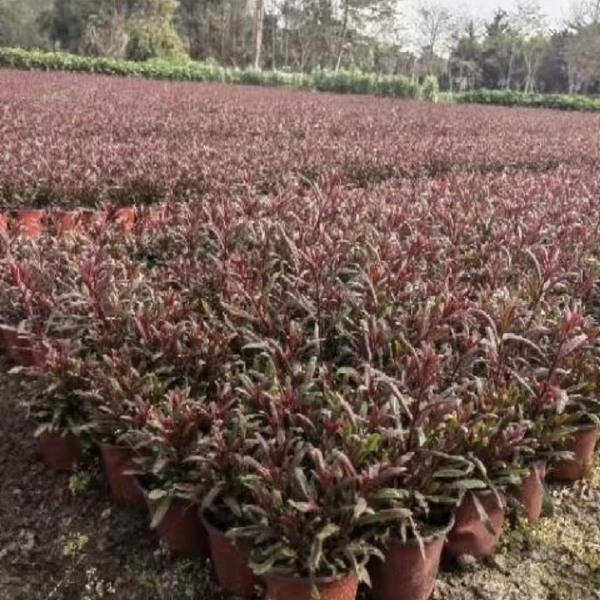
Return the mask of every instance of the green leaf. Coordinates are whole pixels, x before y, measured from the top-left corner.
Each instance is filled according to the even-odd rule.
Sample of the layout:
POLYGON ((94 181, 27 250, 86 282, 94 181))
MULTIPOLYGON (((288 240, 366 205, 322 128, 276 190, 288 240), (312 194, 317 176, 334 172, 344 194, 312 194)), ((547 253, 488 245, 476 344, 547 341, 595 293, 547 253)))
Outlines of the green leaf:
POLYGON ((340 530, 339 526, 332 524, 328 524, 314 537, 309 558, 309 569, 311 573, 317 573, 322 560, 323 542, 328 538, 338 534, 340 530))
POLYGON ((487 531, 492 535, 496 535, 497 533, 494 529, 488 515, 476 494, 472 494, 471 496, 479 517, 483 523, 487 531))
POLYGON ((159 489, 154 489, 149 492, 148 496, 150 500, 154 501, 158 501, 162 500, 166 495, 167 497, 167 493, 165 490, 159 489))
POLYGON ((358 519, 357 523, 362 526, 374 525, 384 523, 403 520, 412 517, 412 513, 409 509, 401 508, 394 508, 392 509, 387 509, 379 511, 374 514, 366 515, 358 519))
POLYGON ((475 479, 466 479, 449 483, 447 487, 448 489, 465 490, 482 490, 486 489, 490 486, 483 481, 475 479))
POLYGON ((171 496, 167 496, 163 498, 163 499, 154 511, 152 517, 150 525, 150 529, 155 529, 160 526, 168 511, 170 507, 172 500, 171 496))

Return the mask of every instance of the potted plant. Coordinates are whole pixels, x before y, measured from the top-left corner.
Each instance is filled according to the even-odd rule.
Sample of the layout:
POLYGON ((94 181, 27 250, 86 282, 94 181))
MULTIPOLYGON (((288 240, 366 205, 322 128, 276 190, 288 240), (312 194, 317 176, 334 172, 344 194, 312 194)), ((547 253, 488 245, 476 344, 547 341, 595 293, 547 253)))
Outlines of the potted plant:
POLYGON ((462 483, 464 494, 455 514, 455 524, 449 535, 445 550, 448 555, 455 557, 467 554, 478 558, 493 555, 498 544, 504 523, 506 508, 506 489, 520 485, 527 472, 522 457, 528 453, 527 433, 528 423, 511 409, 492 402, 494 412, 483 412, 481 404, 478 411, 462 407, 457 414, 453 454, 459 454, 462 449, 463 456, 472 462, 476 469, 474 475, 462 483))
POLYGON ((32 376, 34 381, 34 392, 26 404, 29 414, 38 425, 34 434, 38 441, 38 447, 45 464, 58 471, 71 471, 80 462, 82 454, 81 435, 88 432, 89 418, 89 407, 82 394, 86 390, 88 383, 88 368, 85 362, 71 356, 65 346, 50 349, 42 367, 32 369, 14 368, 12 372, 26 373, 32 376))
POLYGON ((39 209, 30 209, 23 208, 12 211, 12 222, 13 226, 18 233, 24 236, 34 238, 39 236, 43 233, 45 212, 39 209))
POLYGON ((132 365, 125 347, 121 352, 102 356, 100 360, 92 363, 90 388, 86 395, 92 409, 90 430, 94 439, 100 448, 104 468, 113 499, 119 504, 137 507, 146 505, 144 497, 141 492, 134 473, 135 469, 134 459, 139 453, 135 445, 137 441, 137 433, 146 425, 148 413, 151 406, 163 400, 166 389, 165 384, 153 373, 140 373, 132 365))
POLYGON ((528 341, 529 346, 542 360, 535 361, 530 357, 531 366, 519 376, 522 389, 526 389, 527 401, 523 402, 525 413, 532 424, 531 436, 533 440, 536 454, 541 460, 550 462, 550 472, 553 478, 572 481, 582 477, 591 464, 600 426, 600 404, 596 395, 600 389, 598 365, 597 330, 589 326, 581 313, 567 309, 558 316, 544 339, 538 344, 528 341))
POLYGON ((564 404, 562 424, 571 428, 571 433, 561 445, 561 449, 574 453, 573 457, 555 460, 552 465, 552 474, 555 479, 570 481, 582 478, 592 465, 596 446, 600 435, 600 347, 597 329, 587 333, 587 343, 582 353, 572 357, 569 363, 570 370, 565 385, 568 398, 564 404))
MULTIPOLYGON (((231 533, 252 524, 251 520, 245 517, 246 507, 252 503, 251 491, 244 481, 251 472, 245 461, 252 451, 252 437, 255 431, 250 420, 246 420, 237 408, 231 407, 221 418, 215 419, 210 434, 204 437, 198 449, 197 464, 203 464, 211 488, 203 500, 201 510, 202 521, 208 536, 211 560, 218 582, 223 589, 237 597, 250 598, 254 596, 258 580, 249 566, 251 540, 241 536, 232 536, 231 533)), ((227 390, 223 390, 222 399, 230 395, 227 390)))
POLYGON ((204 475, 191 458, 195 455, 199 438, 206 427, 206 413, 201 400, 192 399, 185 390, 167 392, 163 401, 149 408, 145 425, 135 435, 139 455, 135 460, 138 477, 151 517, 151 528, 156 529, 161 539, 170 551, 180 556, 192 557, 207 554, 206 534, 203 529, 199 514, 199 505, 206 491, 204 475))
POLYGON ((319 449, 306 446, 300 441, 287 440, 284 445, 285 453, 264 462, 250 457, 246 461, 252 472, 246 479, 253 501, 244 507, 244 514, 253 524, 230 532, 234 536, 250 536, 253 540, 249 564, 256 575, 265 578, 266 596, 269 600, 309 600, 315 596, 323 600, 354 600, 360 581, 369 581, 366 565, 372 556, 381 555, 376 547, 356 535, 357 510, 361 505, 356 486, 351 484, 352 473, 343 457, 334 455, 325 457, 319 449))

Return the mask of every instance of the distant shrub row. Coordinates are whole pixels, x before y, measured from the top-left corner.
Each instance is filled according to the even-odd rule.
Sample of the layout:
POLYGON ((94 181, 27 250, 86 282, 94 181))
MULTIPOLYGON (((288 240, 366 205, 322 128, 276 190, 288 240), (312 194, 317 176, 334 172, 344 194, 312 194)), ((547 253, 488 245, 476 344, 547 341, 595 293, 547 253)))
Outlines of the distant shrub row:
MULTIPOLYGON (((273 86, 341 93, 366 94, 403 98, 420 98, 430 101, 438 101, 439 87, 436 77, 427 77, 421 86, 403 76, 389 76, 342 70, 337 73, 325 70, 317 70, 310 73, 293 73, 281 71, 229 68, 215 64, 191 61, 176 63, 160 60, 140 62, 109 58, 93 58, 58 52, 49 52, 16 48, 0 48, 0 67, 36 70, 83 72, 167 80, 192 81, 208 81, 237 84, 273 86)), ((544 108, 564 110, 600 111, 600 99, 577 95, 537 94, 500 90, 476 90, 443 96, 448 100, 463 104, 479 104, 544 108)))
POLYGON ((294 88, 343 93, 360 93, 403 98, 417 98, 420 92, 419 85, 402 76, 382 76, 352 71, 341 71, 337 73, 326 71, 315 71, 309 74, 291 73, 280 71, 262 71, 251 69, 226 68, 215 64, 195 62, 174 63, 158 60, 137 62, 108 58, 92 58, 57 52, 30 51, 16 48, 0 48, 0 66, 32 70, 47 70, 97 73, 110 75, 133 76, 157 79, 191 81, 212 81, 225 83, 289 87, 294 88))
POLYGON ((578 95, 554 94, 533 94, 514 91, 490 90, 477 90, 453 95, 453 100, 458 103, 471 103, 508 106, 515 106, 584 111, 600 111, 600 98, 595 98, 578 95))

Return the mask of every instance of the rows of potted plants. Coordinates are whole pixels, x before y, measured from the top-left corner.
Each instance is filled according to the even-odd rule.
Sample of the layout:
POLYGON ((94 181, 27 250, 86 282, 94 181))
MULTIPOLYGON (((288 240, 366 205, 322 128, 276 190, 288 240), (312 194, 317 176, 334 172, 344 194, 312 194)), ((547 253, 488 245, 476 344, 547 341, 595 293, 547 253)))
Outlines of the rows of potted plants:
POLYGON ((253 195, 171 207, 161 229, 94 228, 64 236, 3 236, 0 287, 2 317, 32 349, 28 358, 15 352, 18 376, 30 376, 28 407, 39 426, 40 449, 46 461, 59 469, 73 466, 84 442, 100 447, 113 497, 123 503, 147 507, 152 525, 172 552, 190 556, 210 552, 220 584, 236 595, 250 596, 257 584, 265 586, 268 599, 354 598, 360 581, 371 586, 374 597, 382 600, 425 599, 431 595, 441 555, 486 557, 495 552, 511 506, 534 522, 541 516, 545 474, 565 481, 583 478, 593 459, 600 423, 597 229, 588 225, 598 218, 597 209, 571 203, 568 219, 556 205, 533 205, 518 196, 476 204, 466 196, 451 199, 434 188, 429 196, 397 198, 384 187, 369 195, 332 186, 309 194, 253 195))
POLYGON ((55 210, 26 208, 0 212, 0 231, 11 232, 29 237, 36 237, 46 230, 55 235, 63 235, 71 232, 94 227, 102 227, 114 224, 126 229, 132 229, 137 225, 155 227, 159 225, 164 216, 164 210, 159 207, 151 209, 147 207, 110 206, 104 210, 78 209, 69 210, 53 209, 55 210))
POLYGON ((243 194, 248 187, 265 191, 287 189, 291 182, 321 181, 333 173, 347 185, 360 186, 402 177, 413 179, 450 173, 492 173, 498 177, 491 185, 503 185, 505 171, 519 170, 519 178, 528 178, 541 190, 547 177, 568 185, 582 175, 587 186, 598 187, 594 173, 600 159, 600 150, 596 141, 597 115, 476 106, 436 105, 356 96, 324 95, 268 88, 252 89, 213 84, 197 85, 60 73, 3 71, 0 103, 12 116, 0 121, 0 137, 8 150, 0 156, 0 207, 8 209, 21 207, 97 208, 107 203, 143 205, 202 198, 208 193, 243 194))

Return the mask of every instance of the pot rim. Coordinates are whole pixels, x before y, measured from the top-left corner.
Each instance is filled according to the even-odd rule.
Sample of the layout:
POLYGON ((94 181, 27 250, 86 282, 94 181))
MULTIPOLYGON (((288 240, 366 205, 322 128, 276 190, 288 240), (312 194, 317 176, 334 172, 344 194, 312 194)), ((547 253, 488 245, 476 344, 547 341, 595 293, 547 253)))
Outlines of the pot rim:
MULTIPOLYGON (((229 539, 226 532, 214 525, 210 522, 206 515, 206 510, 200 510, 199 514, 202 524, 208 532, 216 537, 224 538, 229 539)), ((232 542, 235 540, 231 540, 232 542)))
POLYGON ((8 214, 17 215, 15 216, 24 215, 22 216, 28 215, 41 216, 46 213, 46 209, 42 209, 30 208, 24 207, 26 208, 15 208, 10 210, 8 214))
POLYGON ((265 579, 269 579, 269 578, 281 580, 285 582, 290 582, 303 584, 318 585, 333 583, 341 581, 345 579, 356 579, 358 582, 358 575, 350 572, 349 573, 327 577, 318 577, 312 578, 284 575, 276 573, 267 573, 264 575, 265 579))
POLYGON ((100 442, 99 445, 101 448, 105 448, 111 450, 128 450, 133 451, 133 448, 131 446, 106 442, 100 442))
MULTIPOLYGON (((436 528, 431 534, 421 538, 425 545, 430 545, 445 538, 452 529, 454 527, 456 518, 453 510, 450 514, 449 519, 447 524, 436 528)), ((401 538, 395 537, 390 539, 389 544, 391 546, 400 546, 405 547, 420 546, 415 538, 408 539, 404 542, 401 538)))
POLYGON ((594 423, 582 424, 584 425, 577 426, 577 430, 571 434, 575 437, 581 434, 585 434, 590 432, 595 431, 600 433, 600 426, 594 423))
POLYGON ((469 494, 477 496, 481 496, 485 497, 490 496, 494 496, 496 500, 501 499, 500 507, 506 508, 506 494, 505 490, 500 488, 496 489, 487 488, 485 489, 472 489, 466 490, 462 497, 461 502, 457 506, 457 510, 464 500, 469 494))

